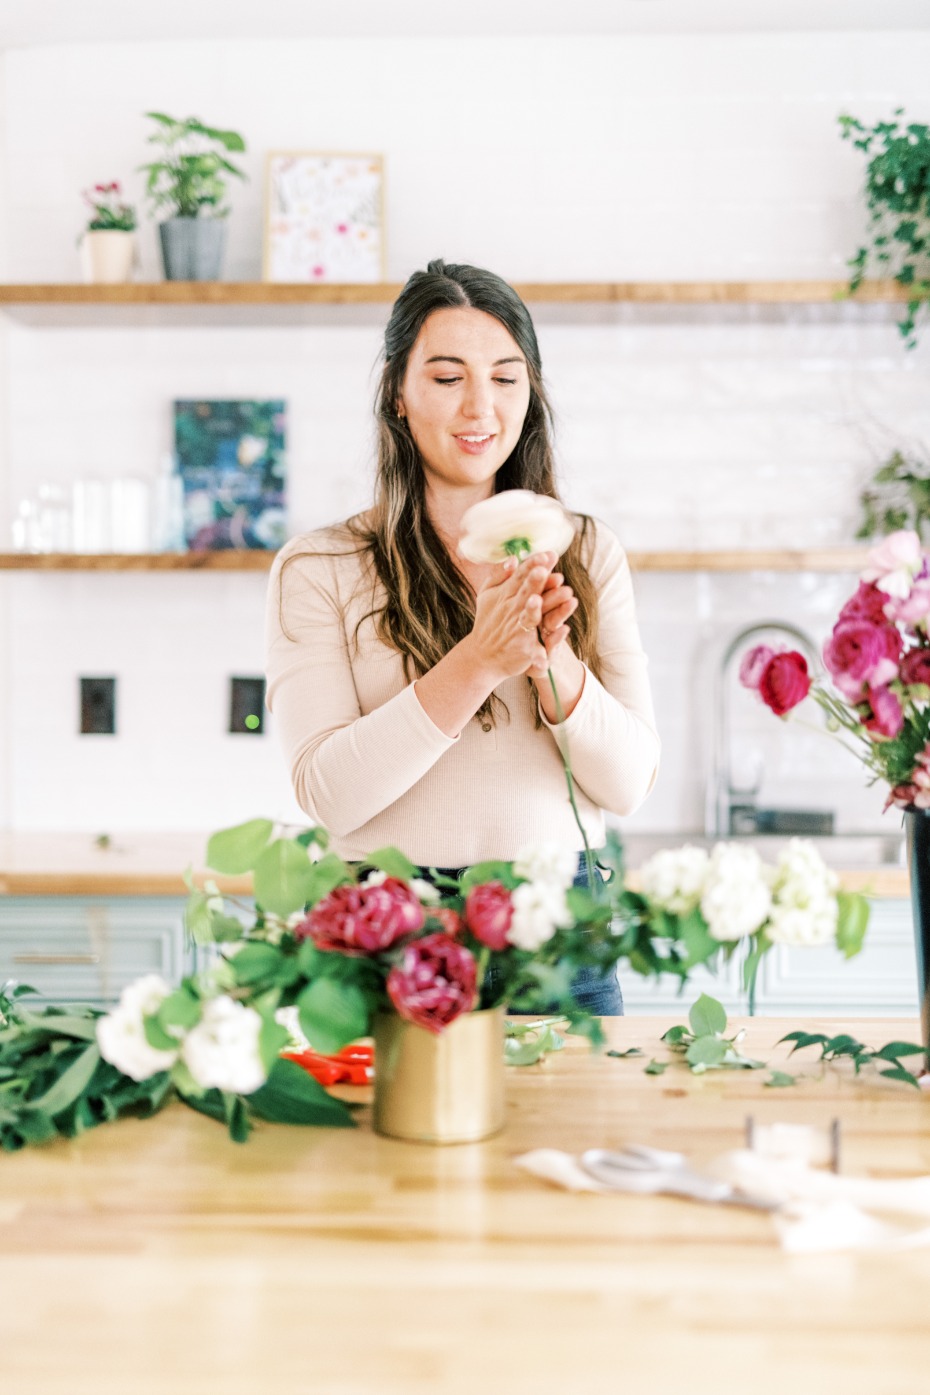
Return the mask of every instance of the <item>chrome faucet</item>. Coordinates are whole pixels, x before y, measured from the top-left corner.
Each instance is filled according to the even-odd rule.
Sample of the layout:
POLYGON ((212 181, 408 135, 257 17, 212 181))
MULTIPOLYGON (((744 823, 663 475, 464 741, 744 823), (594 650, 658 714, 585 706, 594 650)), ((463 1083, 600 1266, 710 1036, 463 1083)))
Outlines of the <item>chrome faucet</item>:
POLYGON ((747 640, 774 631, 789 636, 805 654, 812 669, 819 667, 819 657, 815 643, 807 634, 787 622, 771 620, 754 624, 738 632, 725 647, 715 674, 713 696, 714 724, 712 738, 711 763, 707 785, 705 808, 705 835, 710 838, 727 837, 738 830, 733 828, 733 810, 738 803, 745 803, 745 795, 734 798, 739 792, 734 788, 730 755, 729 709, 730 701, 727 680, 730 665, 747 640))

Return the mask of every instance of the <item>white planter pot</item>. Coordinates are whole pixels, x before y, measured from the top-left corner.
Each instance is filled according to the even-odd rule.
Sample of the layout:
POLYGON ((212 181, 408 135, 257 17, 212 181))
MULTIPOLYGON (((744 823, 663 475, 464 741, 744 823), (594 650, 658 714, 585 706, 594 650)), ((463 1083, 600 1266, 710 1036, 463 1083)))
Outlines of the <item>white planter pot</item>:
POLYGON ((80 244, 80 252, 84 283, 100 283, 109 284, 124 283, 131 280, 135 262, 136 236, 135 231, 105 230, 85 231, 80 244))

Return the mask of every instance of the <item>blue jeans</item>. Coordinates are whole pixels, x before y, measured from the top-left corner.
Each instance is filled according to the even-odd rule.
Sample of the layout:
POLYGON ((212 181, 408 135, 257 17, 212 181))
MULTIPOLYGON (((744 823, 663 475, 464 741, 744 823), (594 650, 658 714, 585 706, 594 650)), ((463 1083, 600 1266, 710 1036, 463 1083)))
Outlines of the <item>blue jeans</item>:
MULTIPOLYGON (((587 966, 580 969, 572 981, 571 991, 578 1004, 594 1016, 619 1016, 624 1014, 623 995, 615 972, 603 974, 594 967, 587 966)), ((578 868, 573 882, 575 886, 588 886, 584 855, 580 853, 578 868)), ((548 1004, 536 1009, 539 1015, 554 1015, 559 1011, 558 1004, 548 1004)), ((459 878, 466 869, 435 869, 451 877, 459 878)), ((493 966, 488 971, 486 982, 493 988, 496 976, 493 966)), ((418 875, 429 881, 429 869, 419 868, 418 875)))

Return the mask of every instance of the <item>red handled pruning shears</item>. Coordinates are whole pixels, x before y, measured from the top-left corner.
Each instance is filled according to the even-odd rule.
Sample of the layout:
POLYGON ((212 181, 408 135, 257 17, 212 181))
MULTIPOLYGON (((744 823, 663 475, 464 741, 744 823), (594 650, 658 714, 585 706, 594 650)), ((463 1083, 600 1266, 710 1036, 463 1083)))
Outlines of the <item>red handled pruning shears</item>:
POLYGON ((368 1043, 351 1043, 335 1054, 327 1055, 309 1049, 302 1052, 283 1052, 284 1058, 292 1060, 306 1070, 323 1086, 338 1084, 367 1085, 373 1080, 374 1047, 368 1043))

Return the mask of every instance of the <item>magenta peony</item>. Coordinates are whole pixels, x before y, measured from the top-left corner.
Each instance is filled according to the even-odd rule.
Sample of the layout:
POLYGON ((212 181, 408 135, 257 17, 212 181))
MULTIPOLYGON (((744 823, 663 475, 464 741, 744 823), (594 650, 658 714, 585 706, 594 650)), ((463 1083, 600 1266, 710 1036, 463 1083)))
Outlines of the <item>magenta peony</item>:
POLYGON ((768 707, 777 715, 782 716, 796 706, 807 696, 811 683, 805 658, 797 650, 774 654, 765 667, 758 684, 759 695, 768 707))
POLYGON ((865 688, 884 686, 897 676, 902 646, 902 636, 895 626, 885 623, 876 625, 864 620, 848 620, 838 622, 824 648, 823 655, 825 664, 839 690, 852 701, 859 700, 865 688))
POLYGON ((904 725, 904 716, 901 704, 897 696, 886 686, 877 689, 867 688, 865 699, 871 711, 871 716, 863 718, 863 725, 875 739, 891 739, 899 735, 904 725))
POLYGON ((906 685, 930 685, 930 648, 917 648, 909 651, 903 657, 900 667, 900 679, 906 685))
POLYGON ((889 604, 889 596, 872 583, 861 581, 857 591, 845 604, 839 614, 838 623, 848 620, 865 620, 874 624, 882 624, 886 622, 885 606, 889 604))
POLYGON ((385 950, 423 926, 425 918, 424 909, 410 888, 401 880, 389 877, 382 883, 368 886, 346 885, 338 887, 316 905, 294 932, 298 939, 309 938, 322 950, 333 950, 351 955, 373 954, 385 950))
POLYGON ((467 896, 464 913, 465 922, 476 939, 493 950, 502 950, 508 946, 507 936, 513 917, 513 905, 510 893, 500 882, 494 881, 474 887, 467 896))
POLYGON ((774 657, 775 651, 768 645, 760 644, 745 653, 741 662, 738 675, 740 683, 747 688, 758 690, 760 680, 767 664, 774 657))
POLYGON ((467 949, 445 934, 439 933, 421 937, 405 947, 401 963, 390 971, 387 981, 387 993, 400 1016, 437 1034, 462 1014, 471 1010, 476 1000, 476 963, 474 957, 467 949))

